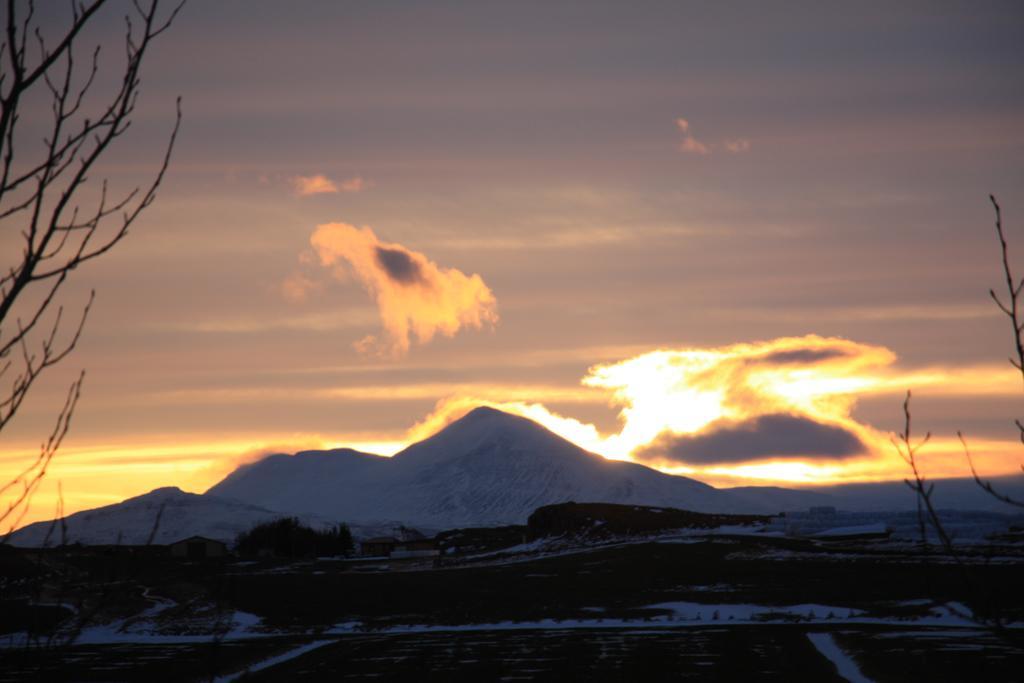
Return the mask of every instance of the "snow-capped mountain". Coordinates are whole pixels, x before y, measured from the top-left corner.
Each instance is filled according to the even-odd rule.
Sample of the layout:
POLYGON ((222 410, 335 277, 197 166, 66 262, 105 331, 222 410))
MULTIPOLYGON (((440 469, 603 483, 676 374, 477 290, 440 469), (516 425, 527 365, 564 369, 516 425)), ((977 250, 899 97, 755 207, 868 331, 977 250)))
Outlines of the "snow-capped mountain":
POLYGON ((655 505, 711 512, 773 512, 828 502, 825 495, 778 489, 732 494, 691 479, 666 474, 638 464, 612 461, 586 451, 532 421, 489 408, 478 408, 426 440, 412 445, 389 459, 349 450, 304 452, 293 456, 276 455, 238 469, 206 493, 212 495, 291 512, 303 512, 354 522, 401 520, 411 525, 438 528, 522 523, 539 506, 570 501, 655 505))
MULTIPOLYGON (((152 534, 154 543, 161 544, 171 543, 191 535, 200 535, 221 540, 233 539, 236 534, 258 523, 280 515, 259 507, 239 502, 185 492, 175 487, 165 487, 115 504, 75 513, 65 519, 66 543, 144 545, 152 534)), ((51 522, 40 522, 23 527, 12 535, 11 542, 15 545, 35 546, 42 545, 49 535, 49 546, 61 543, 61 530, 59 524, 51 529, 51 522)))
MULTIPOLYGON (((295 516, 315 528, 346 521, 357 538, 392 534, 399 524, 426 530, 523 523, 540 506, 570 501, 632 504, 682 508, 696 511, 773 513, 829 503, 830 497, 819 493, 756 487, 733 491, 717 489, 686 477, 668 475, 641 465, 610 460, 586 451, 532 421, 489 408, 479 408, 430 437, 389 458, 346 449, 273 455, 239 468, 201 496, 169 486, 113 505, 72 514, 65 520, 67 543, 136 545, 146 543, 161 515, 152 542, 163 545, 195 534, 229 542, 256 524, 285 516, 295 516)), ((32 546, 61 543, 60 528, 43 521, 20 529, 10 539, 13 545, 32 546)))
MULTIPOLYGON (((174 487, 166 487, 111 505, 75 513, 65 519, 66 533, 64 542, 91 545, 119 545, 168 544, 195 534, 230 543, 241 533, 260 523, 283 517, 285 513, 213 496, 188 493, 174 487)), ((62 541, 61 527, 47 521, 28 525, 11 535, 11 545, 31 547, 59 545, 62 541)), ((308 526, 319 528, 336 522, 312 515, 300 515, 301 521, 308 526)), ((352 533, 358 537, 383 533, 379 528, 363 529, 354 526, 352 533)))
MULTIPOLYGON (((229 541, 258 523, 289 514, 314 527, 347 522, 356 538, 392 534, 400 524, 425 530, 523 523, 537 507, 570 501, 618 503, 680 508, 703 512, 771 513, 805 510, 815 505, 832 505, 849 510, 910 509, 915 501, 899 484, 833 486, 826 492, 769 487, 715 488, 689 478, 669 475, 638 464, 612 461, 586 451, 529 420, 488 408, 478 408, 429 438, 389 458, 347 449, 274 455, 240 467, 202 496, 167 487, 109 506, 77 513, 67 518, 67 541, 91 544, 143 544, 150 537, 158 511, 163 510, 154 543, 168 543, 194 534, 229 541)), ((49 521, 19 529, 10 540, 15 545, 41 545, 51 528, 49 521)), ((1019 478, 1000 480, 999 485, 1014 494, 1023 489, 1019 478)), ((59 526, 52 531, 50 543, 60 543, 59 526)))

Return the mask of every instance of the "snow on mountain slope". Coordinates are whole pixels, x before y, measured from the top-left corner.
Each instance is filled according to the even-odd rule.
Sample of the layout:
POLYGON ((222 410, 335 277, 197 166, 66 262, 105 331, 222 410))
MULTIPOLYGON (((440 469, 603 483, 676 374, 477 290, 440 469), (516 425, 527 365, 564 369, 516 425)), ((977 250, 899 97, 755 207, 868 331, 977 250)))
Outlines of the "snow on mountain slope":
MULTIPOLYGON (((368 485, 385 477, 390 463, 388 458, 348 449, 337 449, 328 451, 304 451, 294 455, 278 454, 267 457, 257 462, 241 466, 207 491, 206 495, 232 498, 251 504, 274 509, 304 513, 319 513, 334 518, 339 510, 346 511, 373 503, 368 485), (345 506, 339 506, 337 501, 346 501, 345 506)), ((375 520, 396 519, 385 515, 375 520)), ((356 519, 345 515, 337 519, 356 519)))
MULTIPOLYGON (((389 458, 346 449, 274 455, 240 467, 201 496, 168 487, 113 505, 77 513, 66 518, 69 544, 145 544, 161 507, 163 511, 154 542, 162 545, 195 534, 232 542, 237 534, 261 522, 292 514, 313 527, 345 521, 356 537, 391 534, 398 523, 423 529, 522 524, 537 507, 569 501, 619 503, 681 508, 695 511, 772 513, 830 503, 830 497, 819 493, 768 488, 721 490, 685 477, 668 475, 642 465, 609 460, 586 451, 529 420, 488 408, 479 408, 430 437, 389 458)), ((49 529, 48 521, 21 528, 11 539, 15 545, 41 545, 49 529)))
POLYGON ((401 520, 411 525, 441 528, 521 523, 539 506, 570 501, 655 505, 711 512, 779 512, 770 493, 757 497, 721 491, 693 479, 665 474, 641 465, 609 460, 586 451, 529 420, 489 408, 478 408, 434 435, 387 459, 346 450, 272 457, 240 469, 209 490, 209 494, 293 512, 307 512, 349 521, 401 520))
MULTIPOLYGON (((167 487, 115 504, 73 514, 66 518, 67 533, 66 542, 93 545, 113 544, 130 545, 146 544, 156 525, 153 544, 168 544, 193 535, 199 535, 232 543, 238 534, 262 522, 282 517, 282 513, 251 505, 221 498, 184 492, 175 487, 167 487)), ((57 545, 62 541, 59 524, 51 530, 51 522, 37 522, 15 532, 10 539, 11 545, 26 546, 57 545)), ((307 515, 302 521, 308 525, 318 527, 326 525, 329 521, 307 515)))
POLYGON ((539 506, 571 500, 684 506, 720 510, 724 504, 713 487, 682 477, 673 477, 639 465, 607 460, 584 450, 530 420, 488 408, 479 408, 435 435, 394 455, 395 472, 392 486, 402 492, 403 507, 409 514, 454 522, 451 526, 476 521, 487 523, 521 523, 539 506))

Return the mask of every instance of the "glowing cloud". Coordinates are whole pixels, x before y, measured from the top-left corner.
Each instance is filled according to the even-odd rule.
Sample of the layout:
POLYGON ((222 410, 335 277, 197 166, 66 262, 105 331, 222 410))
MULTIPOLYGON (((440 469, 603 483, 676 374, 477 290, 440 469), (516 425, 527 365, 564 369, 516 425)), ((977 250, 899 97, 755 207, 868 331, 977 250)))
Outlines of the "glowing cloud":
POLYGON ((499 402, 475 396, 454 396, 439 403, 434 412, 410 431, 409 440, 423 439, 480 404, 528 417, 584 448, 610 458, 640 461, 676 473, 768 478, 774 471, 776 480, 787 480, 796 472, 809 481, 814 472, 833 480, 839 470, 875 472, 879 461, 890 461, 887 436, 850 417, 858 394, 892 390, 899 378, 886 371, 896 358, 888 349, 835 338, 806 336, 711 348, 689 348, 651 351, 620 362, 592 367, 582 384, 607 391, 610 405, 619 409, 620 431, 604 435, 593 425, 560 415, 537 403, 499 402))
MULTIPOLYGON (((425 256, 397 244, 381 242, 369 227, 358 228, 344 223, 331 223, 318 226, 310 240, 323 266, 329 267, 347 264, 352 273, 376 301, 385 334, 384 339, 369 336, 356 344, 357 349, 366 352, 373 351, 388 356, 400 356, 409 350, 413 337, 421 344, 431 341, 438 333, 451 337, 464 327, 479 329, 498 322, 496 298, 478 274, 467 275, 456 269, 440 267, 425 256)), ((335 268, 335 275, 344 279, 345 273, 335 268)))
MULTIPOLYGON (((585 385, 610 389, 615 403, 621 406, 622 432, 608 439, 608 447, 619 453, 651 458, 652 450, 646 449, 660 437, 662 445, 674 437, 697 434, 730 425, 736 433, 731 440, 722 435, 719 446, 735 449, 745 430, 768 427, 778 432, 778 417, 758 426, 757 420, 766 416, 787 416, 841 429, 868 448, 884 442, 882 435, 850 418, 856 393, 870 389, 882 380, 868 371, 886 367, 896 359, 889 350, 841 339, 806 336, 707 349, 656 350, 615 364, 593 367, 583 381, 585 385)), ((807 448, 792 447, 789 453, 770 453, 774 455, 808 455, 807 448)), ((747 459, 752 460, 769 454, 752 448, 747 459)), ((727 460, 742 459, 733 449, 727 460)), ((699 459, 706 462, 710 457, 704 453, 699 459)))

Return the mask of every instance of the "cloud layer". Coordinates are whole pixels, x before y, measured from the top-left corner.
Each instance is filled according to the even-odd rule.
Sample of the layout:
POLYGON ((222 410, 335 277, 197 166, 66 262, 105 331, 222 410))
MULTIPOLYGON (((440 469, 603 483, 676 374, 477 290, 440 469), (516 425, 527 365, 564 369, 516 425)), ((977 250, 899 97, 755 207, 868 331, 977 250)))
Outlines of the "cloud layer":
POLYGON ((760 459, 797 456, 826 459, 843 458, 863 454, 867 448, 856 434, 840 426, 821 423, 806 417, 784 414, 763 415, 739 422, 721 421, 713 423, 697 434, 665 434, 635 453, 634 457, 639 460, 684 462, 690 464, 702 464, 742 462, 760 459))
MULTIPOLYGON (((356 343, 359 350, 389 356, 399 356, 408 352, 414 338, 419 343, 427 343, 438 334, 451 337, 464 327, 479 329, 496 324, 498 319, 496 298, 478 274, 468 275, 456 269, 440 267, 425 256, 399 244, 382 242, 369 227, 357 228, 344 222, 319 225, 310 239, 323 267, 346 266, 376 301, 384 331, 383 337, 371 336, 356 343)), ((343 278, 345 270, 334 273, 343 278)))

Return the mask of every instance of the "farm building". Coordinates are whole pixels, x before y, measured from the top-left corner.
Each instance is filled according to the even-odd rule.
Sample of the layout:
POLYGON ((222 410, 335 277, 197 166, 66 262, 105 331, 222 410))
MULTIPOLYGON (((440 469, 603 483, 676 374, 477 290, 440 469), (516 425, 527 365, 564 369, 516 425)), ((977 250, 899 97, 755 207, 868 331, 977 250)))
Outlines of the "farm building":
POLYGON ((224 542, 199 536, 193 536, 168 545, 172 557, 191 560, 197 560, 226 557, 228 553, 227 546, 224 542))
POLYGON ((432 557, 440 554, 434 539, 428 539, 422 538, 420 539, 402 541, 396 544, 390 556, 394 558, 432 557))
POLYGON ((438 556, 439 552, 434 539, 418 538, 407 540, 401 540, 391 537, 378 537, 365 540, 361 544, 361 555, 369 557, 388 557, 397 559, 406 558, 438 556))
POLYGON ((373 557, 389 557, 398 542, 394 537, 374 537, 361 542, 361 555, 373 557))

